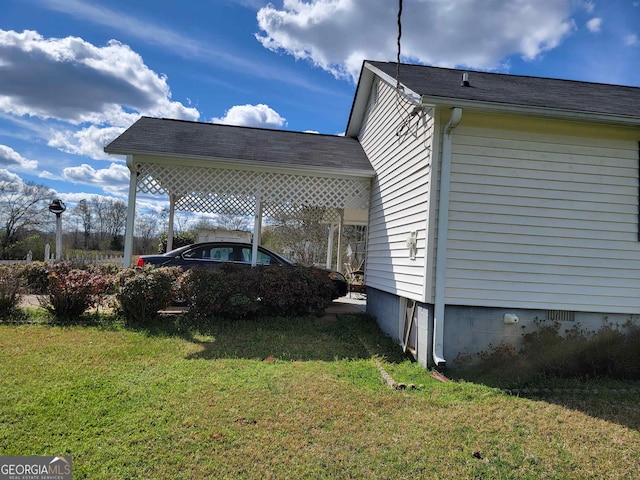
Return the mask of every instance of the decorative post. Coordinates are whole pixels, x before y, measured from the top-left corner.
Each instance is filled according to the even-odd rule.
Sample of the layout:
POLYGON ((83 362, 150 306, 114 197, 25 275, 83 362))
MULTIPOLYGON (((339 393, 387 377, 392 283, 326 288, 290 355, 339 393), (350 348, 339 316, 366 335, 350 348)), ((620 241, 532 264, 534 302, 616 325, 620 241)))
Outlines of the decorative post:
POLYGON ((62 256, 62 226, 61 215, 66 209, 66 205, 59 199, 55 199, 49 206, 49 210, 56 215, 56 259, 57 261, 61 260, 62 256))

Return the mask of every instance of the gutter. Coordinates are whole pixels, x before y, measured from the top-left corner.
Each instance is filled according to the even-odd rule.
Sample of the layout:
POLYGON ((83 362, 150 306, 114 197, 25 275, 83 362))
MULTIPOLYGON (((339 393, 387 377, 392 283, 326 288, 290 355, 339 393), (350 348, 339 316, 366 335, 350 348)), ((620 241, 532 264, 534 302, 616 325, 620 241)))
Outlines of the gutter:
POLYGON ((513 114, 520 115, 567 120, 581 121, 589 123, 602 123, 612 125, 621 125, 635 127, 640 125, 640 116, 631 116, 602 113, 560 109, 551 107, 546 107, 522 105, 461 99, 448 97, 441 97, 426 95, 421 95, 421 105, 438 106, 445 106, 453 108, 457 107, 477 111, 513 114))
POLYGON ((451 118, 444 128, 441 161, 440 184, 440 191, 438 209, 438 230, 436 260, 436 277, 434 307, 433 337, 432 356, 435 366, 446 366, 446 361, 443 354, 446 270, 448 233, 449 202, 452 154, 452 133, 461 121, 462 115, 462 108, 456 107, 451 109, 451 118))

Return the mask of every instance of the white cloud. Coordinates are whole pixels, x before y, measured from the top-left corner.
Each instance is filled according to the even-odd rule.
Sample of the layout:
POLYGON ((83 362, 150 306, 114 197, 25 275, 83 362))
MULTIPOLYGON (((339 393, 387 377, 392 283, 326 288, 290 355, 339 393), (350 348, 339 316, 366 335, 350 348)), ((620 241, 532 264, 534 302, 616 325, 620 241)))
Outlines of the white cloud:
POLYGON ((102 169, 95 169, 86 163, 79 166, 64 168, 62 175, 64 180, 79 184, 85 184, 98 186, 108 193, 121 197, 126 196, 129 183, 129 177, 130 173, 127 167, 121 164, 112 163, 108 168, 102 169))
POLYGON ((639 42, 638 35, 634 34, 629 34, 624 37, 624 44, 628 46, 635 46, 639 44, 639 42))
POLYGON ((586 23, 587 28, 590 32, 595 33, 601 31, 602 20, 603 19, 595 17, 597 18, 593 18, 586 23))
MULTIPOLYGON (((49 128, 39 128, 37 134, 47 140, 47 144, 64 152, 96 159, 114 159, 103 152, 103 147, 142 115, 193 120, 199 120, 198 109, 171 100, 171 92, 165 76, 157 74, 146 66, 142 58, 128 46, 112 40, 106 46, 98 47, 77 37, 45 38, 36 31, 19 32, 0 30, 0 63, 3 67, 0 77, 0 114, 18 124, 25 118, 55 119, 49 128)), ((26 168, 35 168, 32 163, 17 160, 16 153, 10 156, 0 151, 1 162, 19 164, 26 168)))
POLYGON ((211 122, 217 123, 242 126, 259 127, 277 129, 286 126, 286 119, 281 116, 274 110, 267 105, 262 104, 256 105, 237 105, 230 108, 222 118, 213 118, 211 122))
POLYGON ((27 170, 32 170, 38 168, 38 160, 30 160, 25 158, 17 152, 10 147, 4 145, 0 145, 0 166, 24 169, 27 170))
POLYGON ((103 150, 104 147, 122 133, 125 129, 121 127, 109 127, 101 128, 93 125, 77 131, 65 130, 54 131, 48 142, 48 145, 67 153, 86 156, 95 159, 107 159, 113 161, 116 157, 106 154, 103 150))
POLYGON ((5 169, 0 169, 0 185, 4 184, 16 186, 23 183, 22 179, 16 174, 5 169))
MULTIPOLYGON (((198 37, 185 34, 166 25, 156 24, 147 18, 143 20, 127 14, 127 10, 117 10, 83 0, 40 0, 45 7, 74 17, 84 22, 103 26, 112 31, 117 31, 140 40, 150 45, 161 48, 189 61, 196 59, 204 61, 218 68, 234 70, 243 74, 287 83, 325 94, 332 94, 331 90, 322 87, 290 70, 272 66, 269 62, 265 62, 258 56, 251 57, 221 37, 206 41, 198 37)), ((270 2, 260 0, 232 0, 246 7, 257 10, 270 2)))
POLYGON ((141 57, 127 46, 112 39, 105 47, 98 47, 77 37, 55 38, 46 38, 34 31, 17 32, 0 30, 0 63, 4 65, 3 74, 0 78, 0 110, 15 115, 57 119, 76 125, 85 122, 118 126, 127 126, 131 124, 131 111, 154 115, 193 120, 198 120, 199 114, 197 110, 170 100, 171 94, 166 77, 156 74, 145 65, 141 57))
MULTIPOLYGON (((572 8, 577 8, 572 0, 466 0, 459 2, 424 0, 408 0, 403 5, 401 46, 403 58, 423 63, 444 66, 462 66, 486 69, 497 69, 506 56, 518 54, 528 61, 556 47, 576 28, 571 16, 572 8)), ((263 46, 274 51, 283 51, 299 59, 305 59, 341 78, 356 79, 363 60, 395 60, 397 55, 397 3, 386 0, 285 0, 280 9, 271 4, 259 10, 257 16, 259 26, 262 32, 256 36, 263 46)))
POLYGON ((38 175, 39 178, 42 178, 52 180, 60 180, 60 177, 47 170, 42 170, 38 175))

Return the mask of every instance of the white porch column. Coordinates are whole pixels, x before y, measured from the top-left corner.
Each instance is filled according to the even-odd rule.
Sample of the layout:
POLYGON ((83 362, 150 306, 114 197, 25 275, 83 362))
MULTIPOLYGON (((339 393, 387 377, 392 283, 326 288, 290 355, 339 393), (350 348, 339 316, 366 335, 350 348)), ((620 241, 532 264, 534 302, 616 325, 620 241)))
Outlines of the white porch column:
POLYGON ((127 268, 131 267, 133 247, 134 226, 137 178, 137 172, 133 163, 133 155, 127 155, 126 164, 130 171, 130 180, 128 196, 126 219, 124 249, 124 267, 127 268))
POLYGON ((258 247, 260 240, 261 235, 262 217, 262 200, 258 197, 256 197, 255 213, 254 220, 253 236, 252 251, 252 256, 251 265, 255 267, 257 263, 258 247))
POLYGON ((168 223, 167 242, 166 252, 173 250, 174 225, 175 204, 176 196, 175 194, 170 194, 169 197, 170 205, 168 223))
POLYGON ((344 209, 340 209, 340 221, 338 226, 337 259, 336 266, 336 270, 343 273, 342 250, 342 235, 344 220, 344 209))
POLYGON ((332 265, 333 246, 334 238, 334 234, 337 227, 336 223, 331 223, 330 227, 328 239, 327 253, 326 262, 326 269, 330 269, 332 265))

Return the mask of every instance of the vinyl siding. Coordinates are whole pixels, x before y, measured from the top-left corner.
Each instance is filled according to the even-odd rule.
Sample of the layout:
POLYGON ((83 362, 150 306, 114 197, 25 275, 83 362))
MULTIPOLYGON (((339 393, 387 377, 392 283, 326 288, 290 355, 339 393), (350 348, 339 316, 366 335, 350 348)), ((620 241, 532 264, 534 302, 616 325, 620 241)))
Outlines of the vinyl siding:
POLYGON ((402 99, 400 105, 394 88, 383 82, 376 82, 373 89, 374 93, 369 105, 359 137, 361 144, 377 174, 373 185, 369 219, 365 281, 367 286, 407 298, 424 301, 426 288, 428 212, 431 181, 430 170, 433 124, 432 118, 428 115, 416 122, 418 118, 414 117, 412 130, 405 135, 397 135, 398 128, 414 106, 402 99), (417 252, 415 260, 410 260, 406 240, 412 231, 417 232, 417 252))
POLYGON ((516 308, 553 309, 618 313, 640 313, 640 244, 638 240, 638 150, 639 130, 574 125, 548 121, 518 123, 518 118, 496 121, 479 121, 473 117, 455 130, 453 139, 447 263, 446 304, 516 308), (507 123, 509 128, 496 128, 507 123))

